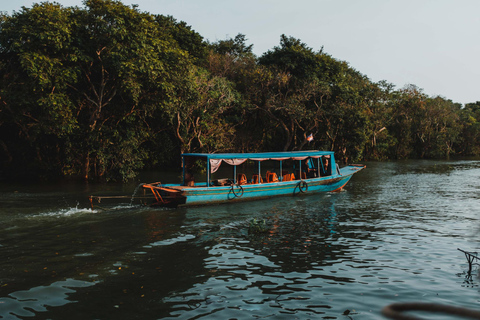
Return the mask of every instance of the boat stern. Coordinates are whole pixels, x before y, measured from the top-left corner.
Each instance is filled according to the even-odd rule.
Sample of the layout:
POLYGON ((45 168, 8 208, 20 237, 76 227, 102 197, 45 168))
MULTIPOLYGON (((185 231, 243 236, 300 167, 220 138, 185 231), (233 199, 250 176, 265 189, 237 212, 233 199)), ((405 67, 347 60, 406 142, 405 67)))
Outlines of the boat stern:
POLYGON ((144 191, 149 191, 154 195, 154 200, 151 204, 152 206, 171 207, 176 207, 180 205, 185 204, 186 200, 184 193, 180 187, 178 189, 179 185, 171 186, 164 186, 159 182, 154 183, 145 184, 141 187, 143 187, 144 191))

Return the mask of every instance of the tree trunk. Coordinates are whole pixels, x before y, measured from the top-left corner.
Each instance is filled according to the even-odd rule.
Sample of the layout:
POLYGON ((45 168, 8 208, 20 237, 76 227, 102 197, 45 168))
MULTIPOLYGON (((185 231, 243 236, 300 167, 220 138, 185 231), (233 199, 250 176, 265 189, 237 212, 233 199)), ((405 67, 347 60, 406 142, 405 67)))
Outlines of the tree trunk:
POLYGON ((90 163, 90 155, 88 151, 85 158, 84 169, 84 179, 87 180, 89 179, 90 163))

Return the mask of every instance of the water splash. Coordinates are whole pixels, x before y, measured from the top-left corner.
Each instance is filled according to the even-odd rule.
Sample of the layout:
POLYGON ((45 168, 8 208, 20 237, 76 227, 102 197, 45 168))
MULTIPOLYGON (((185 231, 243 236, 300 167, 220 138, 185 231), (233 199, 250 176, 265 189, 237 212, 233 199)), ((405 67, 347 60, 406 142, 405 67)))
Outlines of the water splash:
POLYGON ((138 191, 144 184, 145 183, 140 183, 135 189, 132 195, 130 202, 130 206, 133 206, 133 202, 136 195, 138 191))
POLYGON ((77 201, 77 205, 74 207, 65 208, 42 213, 36 214, 32 216, 33 218, 40 217, 67 217, 76 215, 80 214, 91 213, 95 213, 99 212, 97 210, 93 210, 90 208, 79 208, 79 204, 77 201))

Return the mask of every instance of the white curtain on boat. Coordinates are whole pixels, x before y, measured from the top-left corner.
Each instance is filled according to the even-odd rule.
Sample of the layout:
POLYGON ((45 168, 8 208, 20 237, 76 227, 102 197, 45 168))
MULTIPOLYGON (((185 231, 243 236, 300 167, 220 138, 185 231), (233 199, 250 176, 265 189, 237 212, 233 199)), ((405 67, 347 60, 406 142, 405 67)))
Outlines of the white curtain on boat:
POLYGON ((228 164, 231 165, 239 165, 245 162, 248 159, 224 159, 223 161, 228 164))
POLYGON ((220 159, 210 159, 210 172, 213 173, 217 171, 221 164, 222 160, 220 159))
POLYGON ((219 168, 222 162, 223 161, 228 164, 231 165, 239 165, 245 162, 248 159, 210 159, 210 168, 211 173, 212 173, 216 172, 219 168))

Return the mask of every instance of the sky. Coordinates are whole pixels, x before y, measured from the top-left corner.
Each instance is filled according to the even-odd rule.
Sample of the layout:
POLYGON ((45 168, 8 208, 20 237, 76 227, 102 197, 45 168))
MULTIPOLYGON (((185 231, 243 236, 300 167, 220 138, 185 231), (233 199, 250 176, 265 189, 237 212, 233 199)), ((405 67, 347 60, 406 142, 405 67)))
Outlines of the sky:
MULTIPOLYGON (((409 84, 415 85, 430 97, 440 96, 462 104, 480 101, 480 0, 196 0, 121 0, 124 5, 137 4, 139 10, 153 14, 171 15, 178 21, 183 21, 207 40, 211 42, 233 38, 240 33, 245 35, 248 45, 252 44, 254 53, 259 56, 279 45, 282 34, 299 39, 315 51, 323 51, 338 60, 344 61, 374 82, 385 80, 400 89, 409 84)), ((15 11, 20 11, 22 6, 28 8, 41 1, 21 0, 0 0, 0 10, 10 15, 15 11)), ((83 7, 83 0, 57 0, 61 5, 83 7)))

